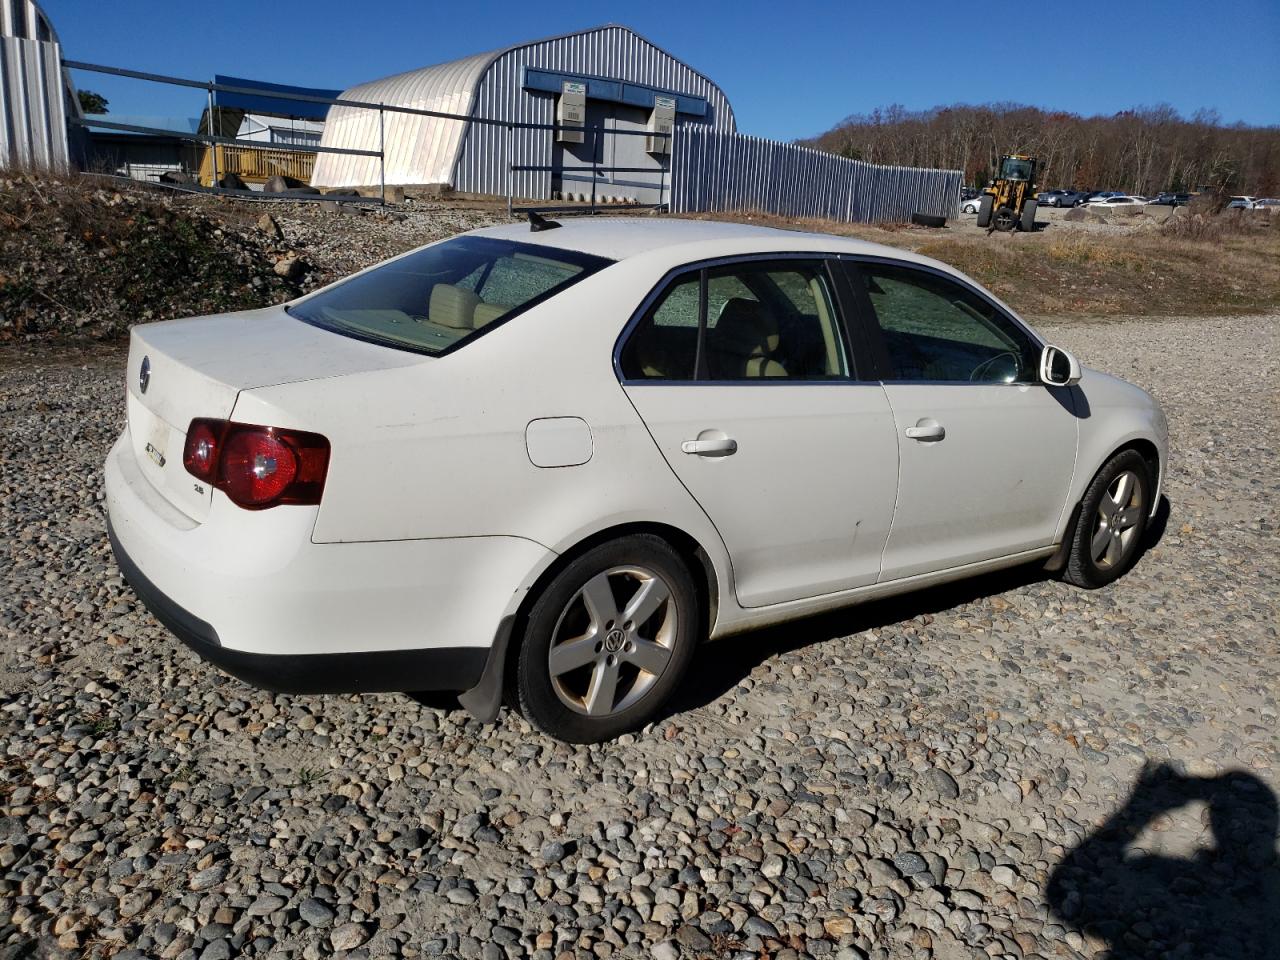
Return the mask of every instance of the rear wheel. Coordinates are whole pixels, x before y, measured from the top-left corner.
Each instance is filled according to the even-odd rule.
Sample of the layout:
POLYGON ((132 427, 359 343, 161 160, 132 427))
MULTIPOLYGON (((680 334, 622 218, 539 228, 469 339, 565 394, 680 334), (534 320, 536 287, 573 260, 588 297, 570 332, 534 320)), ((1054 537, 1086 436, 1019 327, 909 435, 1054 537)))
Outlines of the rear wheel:
POLYGON ((990 224, 992 217, 992 211, 994 199, 989 193, 982 197, 978 210, 977 222, 977 226, 984 228, 990 224))
POLYGON ((1017 218, 1013 209, 1007 206, 1002 206, 994 213, 994 225, 996 230, 1003 231, 1012 231, 1017 223, 1017 218))
POLYGON ((663 539, 642 534, 602 544, 573 561, 548 584, 532 608, 518 658, 516 683, 519 707, 528 720, 548 735, 576 743, 600 742, 637 729, 654 718, 684 675, 700 631, 696 593, 686 564, 663 539))
POLYGON ((1138 556, 1151 510, 1152 482, 1146 461, 1137 451, 1127 450, 1118 454, 1106 463, 1094 478, 1084 496, 1063 578, 1072 584, 1091 589, 1111 583, 1132 568, 1138 556))

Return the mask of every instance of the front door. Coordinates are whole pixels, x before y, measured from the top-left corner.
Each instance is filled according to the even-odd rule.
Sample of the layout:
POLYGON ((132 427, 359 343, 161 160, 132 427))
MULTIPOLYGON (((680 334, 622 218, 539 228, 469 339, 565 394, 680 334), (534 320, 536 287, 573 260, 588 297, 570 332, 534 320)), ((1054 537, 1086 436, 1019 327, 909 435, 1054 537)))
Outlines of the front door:
POLYGON ((836 592, 876 582, 894 503, 897 479, 897 450, 892 413, 880 384, 856 379, 826 262, 789 258, 744 261, 680 274, 660 292, 623 347, 620 359, 625 389, 669 465, 714 523, 730 555, 738 601, 752 607, 836 592))
POLYGON ((1025 328, 976 291, 934 271, 867 261, 849 268, 866 313, 883 383, 893 412, 901 467, 897 505, 883 560, 882 582, 1050 546, 1064 509, 1075 465, 1078 429, 1069 389, 1044 386, 1038 379, 1039 344, 1025 328))

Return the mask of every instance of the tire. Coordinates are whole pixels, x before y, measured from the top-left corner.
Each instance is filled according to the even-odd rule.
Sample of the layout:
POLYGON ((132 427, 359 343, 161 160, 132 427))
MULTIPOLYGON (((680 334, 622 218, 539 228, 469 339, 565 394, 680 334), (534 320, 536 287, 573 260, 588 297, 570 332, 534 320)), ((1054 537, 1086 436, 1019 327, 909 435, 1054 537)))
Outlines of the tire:
POLYGON ((994 199, 993 195, 987 194, 982 197, 979 206, 977 220, 977 226, 981 228, 989 227, 992 217, 992 210, 994 199))
POLYGON ((1018 219, 1013 209, 1007 206, 1002 206, 994 214, 993 221, 995 229, 1004 232, 1012 231, 1018 223, 1018 219))
POLYGON ((555 738, 574 743, 601 742, 635 730, 654 719, 684 676, 701 633, 697 593, 687 565, 669 544, 654 535, 634 535, 598 545, 571 562, 548 583, 531 607, 517 657, 515 685, 518 705, 524 716, 538 729, 555 738), (646 602, 647 615, 639 624, 623 617, 646 589, 659 599, 646 602), (560 651, 553 667, 552 649, 560 651))
POLYGON ((1035 228, 1035 220, 1038 204, 1036 200, 1029 200, 1024 203, 1023 210, 1019 222, 1019 228, 1024 232, 1034 232, 1035 228))
POLYGON ((933 228, 941 228, 945 226, 946 218, 941 216, 929 215, 917 212, 911 214, 911 223, 921 226, 933 228))
POLYGON ((1097 473, 1082 498, 1080 513, 1073 531, 1070 553, 1062 576, 1065 581, 1086 589, 1095 589, 1109 584, 1131 569, 1140 554, 1152 506, 1153 484, 1146 461, 1135 450, 1126 450, 1111 458, 1097 473), (1120 486, 1126 476, 1132 485, 1126 490, 1120 486))

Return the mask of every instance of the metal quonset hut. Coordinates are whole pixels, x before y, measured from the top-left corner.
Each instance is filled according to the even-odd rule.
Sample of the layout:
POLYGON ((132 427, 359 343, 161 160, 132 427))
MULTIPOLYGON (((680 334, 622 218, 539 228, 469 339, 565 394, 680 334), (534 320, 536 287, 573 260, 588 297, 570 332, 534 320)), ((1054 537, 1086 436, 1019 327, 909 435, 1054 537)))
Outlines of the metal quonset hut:
POLYGON ((0 0, 0 168, 11 165, 32 165, 40 167, 63 167, 69 162, 67 116, 80 116, 74 89, 62 66, 61 47, 49 20, 34 0, 0 0))
MULTIPOLYGON (((735 128, 732 110, 723 92, 709 79, 626 27, 613 24, 543 40, 528 42, 359 85, 343 92, 342 99, 423 109, 510 122, 583 125, 584 131, 557 131, 506 127, 336 105, 328 114, 322 141, 324 147, 376 150, 385 142, 385 182, 396 185, 444 184, 464 193, 505 194, 544 200, 556 194, 591 193, 592 175, 572 170, 594 162, 603 167, 644 168, 641 172, 602 173, 595 179, 598 194, 645 202, 658 200, 670 140, 639 135, 593 136, 592 128, 650 131, 669 129, 674 124, 696 123, 731 133, 735 128), (509 164, 553 169, 509 171, 509 164)), ((381 178, 377 157, 320 153, 311 183, 321 187, 376 186, 381 178)))

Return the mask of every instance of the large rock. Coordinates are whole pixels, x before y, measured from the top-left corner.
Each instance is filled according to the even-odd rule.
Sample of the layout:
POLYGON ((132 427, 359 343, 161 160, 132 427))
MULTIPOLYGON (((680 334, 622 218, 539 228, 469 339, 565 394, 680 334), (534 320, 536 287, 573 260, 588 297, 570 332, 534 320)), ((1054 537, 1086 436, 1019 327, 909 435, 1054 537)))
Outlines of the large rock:
POLYGON ((1064 215, 1063 219, 1067 221, 1076 222, 1085 222, 1091 213, 1083 207, 1078 206, 1072 208, 1064 215))
POLYGON ((297 178, 281 175, 277 175, 270 178, 264 183, 262 188, 264 193, 281 193, 298 188, 309 186, 306 182, 297 178))
POLYGON ((217 182, 217 186, 224 189, 246 190, 247 186, 243 180, 235 173, 226 173, 221 176, 217 182))

